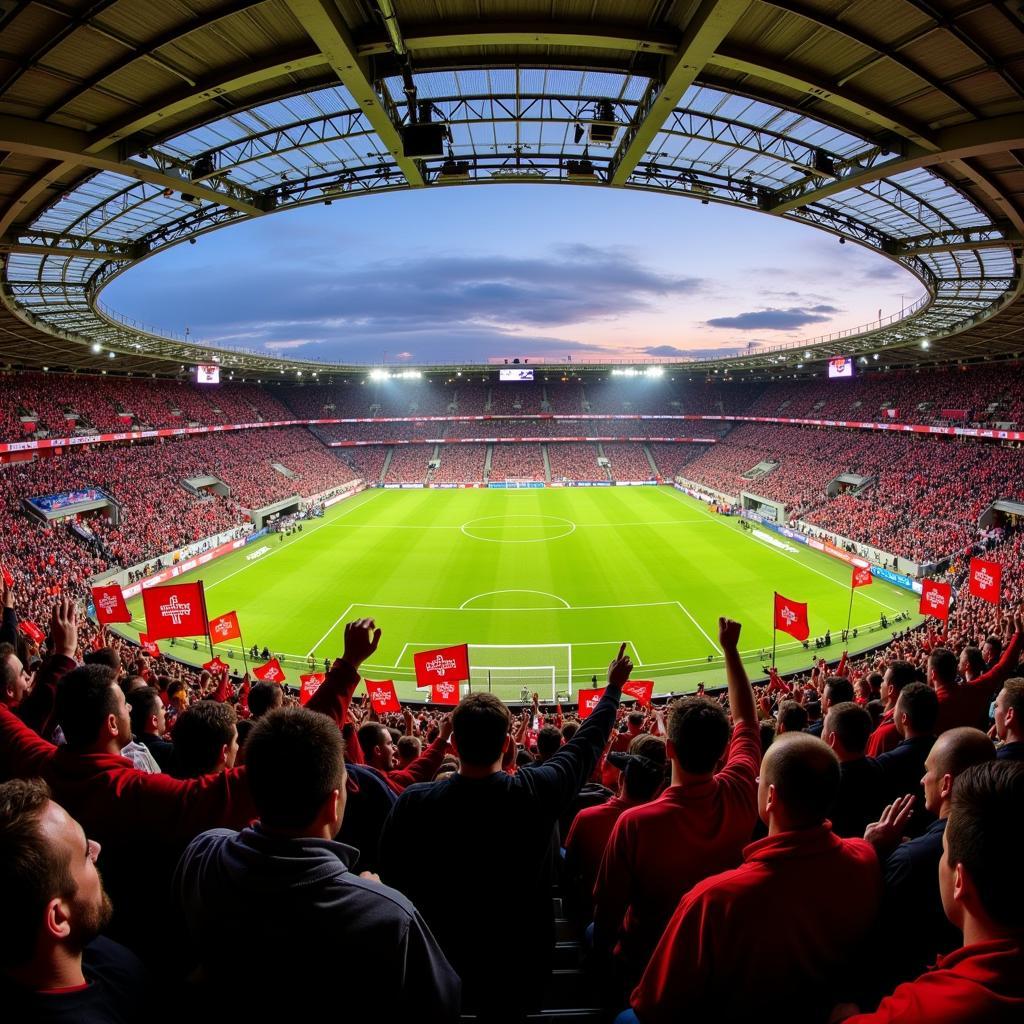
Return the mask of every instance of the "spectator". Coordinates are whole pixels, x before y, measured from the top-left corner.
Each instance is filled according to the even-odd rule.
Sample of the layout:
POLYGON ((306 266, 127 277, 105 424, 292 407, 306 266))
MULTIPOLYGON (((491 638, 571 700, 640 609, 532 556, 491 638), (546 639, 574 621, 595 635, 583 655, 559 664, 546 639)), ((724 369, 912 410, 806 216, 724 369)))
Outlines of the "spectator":
POLYGON ((539 1002, 555 939, 551 897, 555 858, 554 824, 593 770, 612 725, 621 694, 632 667, 623 645, 610 665, 606 692, 574 737, 545 763, 510 775, 502 770, 503 757, 511 744, 509 712, 503 703, 490 693, 474 693, 462 699, 453 716, 453 742, 460 761, 459 771, 434 784, 410 786, 398 799, 381 838, 382 877, 413 898, 463 982, 464 1006, 478 1011, 483 1019, 510 1019, 539 1002), (530 984, 507 985, 507 960, 490 944, 480 941, 484 934, 501 935, 501 948, 517 950, 517 970, 530 984), (506 881, 525 876, 528 881, 512 913, 507 905, 506 881), (436 881, 458 871, 458 887, 438 886, 436 881), (425 847, 421 839, 426 834, 432 839, 425 847))
POLYGON ((422 754, 422 742, 419 737, 410 735, 403 735, 396 745, 396 754, 399 770, 405 770, 422 754))
POLYGON ((994 759, 994 748, 991 740, 977 729, 962 727, 946 731, 937 738, 925 762, 923 782, 925 809, 935 819, 922 835, 901 843, 901 835, 909 817, 911 798, 905 797, 890 806, 879 822, 868 826, 865 836, 875 847, 881 859, 885 889, 879 926, 879 941, 885 943, 888 952, 876 978, 885 992, 901 979, 914 977, 936 960, 936 956, 950 952, 959 944, 959 937, 943 914, 938 885, 938 870, 942 852, 942 840, 950 810, 955 779, 970 767, 994 759))
POLYGON ((163 772, 170 772, 173 766, 174 744, 163 738, 166 731, 166 717, 163 703, 157 690, 151 687, 132 690, 129 716, 133 737, 146 746, 163 772))
POLYGON ((52 800, 48 786, 40 780, 17 779, 0 784, 0 875, 4 882, 4 922, 0 932, 0 995, 6 1020, 41 1022, 86 1021, 90 1024, 103 1024, 163 1017, 143 965, 130 951, 100 935, 109 922, 112 908, 96 866, 101 848, 63 808, 52 800))
POLYGON ((639 977, 679 898, 702 878, 740 864, 743 846, 749 840, 757 817, 756 780, 761 751, 753 693, 737 649, 740 624, 720 618, 719 645, 725 654, 730 708, 734 724, 731 739, 728 719, 720 703, 704 696, 683 697, 673 704, 668 717, 666 750, 671 766, 671 784, 657 800, 622 812, 606 845, 594 892, 594 944, 598 954, 613 953, 618 973, 628 986, 639 977))
POLYGON ((233 768, 238 750, 237 714, 231 705, 210 700, 203 700, 189 707, 178 719, 174 734, 174 774, 178 779, 198 778, 209 773, 221 772, 233 768))
POLYGON ((808 713, 805 707, 795 700, 783 700, 778 705, 775 731, 776 735, 782 735, 786 733, 804 731, 808 729, 808 713))
POLYGON ((620 1015, 620 1021, 638 1020, 644 1024, 690 1019, 748 1020, 763 1017, 787 1021, 824 1020, 848 965, 857 963, 860 947, 878 908, 881 886, 878 861, 870 844, 861 839, 841 839, 832 833, 825 817, 839 787, 840 772, 837 758, 822 741, 808 735, 792 734, 778 738, 764 756, 757 798, 760 817, 768 827, 768 836, 744 848, 742 866, 701 881, 682 898, 630 1000, 633 1012, 620 1015), (830 880, 825 898, 798 898, 810 879, 830 880), (785 920, 784 929, 765 925, 785 920))
MULTIPOLYGON (((938 701, 934 691, 923 683, 912 683, 900 692, 894 715, 894 724, 902 738, 896 748, 879 756, 875 761, 882 773, 882 794, 886 801, 896 800, 907 793, 916 796, 918 808, 924 808, 924 795, 921 781, 927 756, 935 740, 935 727, 938 714, 938 701)), ((911 817, 911 834, 919 834, 932 819, 929 813, 918 810, 911 817)))
POLYGON ((1019 761, 1024 760, 1024 678, 1013 678, 1006 681, 995 702, 995 731, 1000 743, 996 753, 997 759, 1019 761))
POLYGON ((903 687, 921 678, 917 668, 911 663, 898 659, 888 666, 884 674, 880 689, 880 697, 884 708, 881 723, 870 738, 867 752, 869 756, 875 757, 895 748, 900 741, 900 735, 893 721, 897 700, 903 687))
POLYGON ((882 805, 882 771, 876 760, 865 757, 865 750, 871 730, 871 720, 867 711, 853 701, 833 705, 826 716, 822 738, 833 750, 840 764, 840 786, 830 815, 834 834, 845 838, 863 836, 866 826, 875 819, 882 805))
POLYGON ((340 996, 346 1016, 369 1020, 386 998, 389 1014, 401 1019, 415 1014, 433 1022, 458 1019, 459 981, 414 906, 401 893, 380 884, 376 875, 352 872, 358 852, 335 841, 346 809, 346 772, 340 731, 327 717, 294 706, 267 713, 254 728, 247 746, 247 768, 259 821, 239 833, 218 829, 196 836, 183 855, 172 884, 212 988, 201 997, 229 1013, 284 1012, 293 1007, 296 990, 316 1000, 331 1002, 340 996), (258 949, 271 949, 281 935, 302 935, 305 953, 285 971, 262 973, 258 984, 238 986, 234 974, 221 970, 227 930, 241 934, 258 949))
POLYGON ((842 676, 834 675, 826 678, 822 692, 821 711, 822 718, 808 726, 806 731, 810 734, 821 737, 824 725, 824 719, 833 704, 852 702, 854 698, 853 686, 850 680, 842 676))
POLYGON ((378 775, 397 795, 414 783, 431 781, 440 766, 452 731, 451 716, 446 716, 442 721, 439 736, 423 753, 406 768, 397 768, 395 762, 395 743, 389 729, 378 722, 367 722, 358 729, 357 738, 366 767, 378 775))
MULTIPOLYGON (((915 980, 902 984, 871 1013, 845 1018, 848 1024, 880 1024, 926 1020, 931 1024, 997 1024, 1019 1020, 1024 1014, 1024 951, 1020 940, 1024 930, 1024 901, 1020 885, 1006 883, 1006 851, 1024 848, 1024 768, 1019 763, 994 761, 969 768, 956 779, 939 868, 939 884, 945 916, 963 935, 963 947, 939 959, 935 967, 915 980)), ((841 1013, 831 1019, 844 1019, 841 1013)))
POLYGON ((259 681, 249 690, 248 702, 251 719, 258 719, 265 714, 282 706, 284 700, 284 696, 281 686, 275 683, 259 681))

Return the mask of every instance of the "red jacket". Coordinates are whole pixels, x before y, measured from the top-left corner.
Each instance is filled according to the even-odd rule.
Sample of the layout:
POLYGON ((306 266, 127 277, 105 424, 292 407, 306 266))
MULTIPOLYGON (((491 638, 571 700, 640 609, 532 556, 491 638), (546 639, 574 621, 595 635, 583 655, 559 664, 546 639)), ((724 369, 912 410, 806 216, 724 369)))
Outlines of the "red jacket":
POLYGON ((379 773, 392 791, 400 795, 405 788, 415 783, 432 781, 444 758, 448 741, 439 737, 405 768, 379 773))
POLYGON ((894 709, 884 713, 877 728, 870 736, 866 752, 868 757, 875 757, 894 749, 898 746, 902 739, 894 723, 894 709))
POLYGON ((881 871, 872 845, 860 839, 839 839, 826 823, 809 829, 785 832, 754 842, 743 850, 743 866, 711 877, 696 885, 680 902, 630 1000, 641 1024, 658 1024, 686 1020, 781 1020, 795 1022, 826 1020, 832 1002, 832 983, 857 962, 858 948, 876 916, 882 889, 881 871))
POLYGON ((1022 637, 1021 633, 1015 632, 997 664, 970 682, 965 682, 950 689, 939 688, 936 692, 939 703, 939 713, 936 728, 937 735, 949 729, 964 726, 980 727, 986 723, 989 705, 1006 679, 1016 670, 1022 637))
POLYGON ((1009 940, 994 940, 961 948, 939 959, 933 969, 911 982, 904 983, 883 1000, 875 1012, 847 1018, 846 1024, 885 1024, 911 1021, 932 1024, 1016 1024, 1024 1019, 1024 954, 1019 943, 1009 940))

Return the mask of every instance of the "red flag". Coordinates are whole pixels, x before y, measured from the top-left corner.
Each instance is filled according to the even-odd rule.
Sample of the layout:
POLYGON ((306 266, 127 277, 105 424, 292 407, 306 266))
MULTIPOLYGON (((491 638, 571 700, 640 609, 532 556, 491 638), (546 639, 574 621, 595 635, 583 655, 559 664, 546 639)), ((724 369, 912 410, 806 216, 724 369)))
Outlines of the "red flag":
POLYGON ((105 645, 102 633, 99 633, 94 637, 90 643, 90 648, 95 651, 103 649, 105 645))
POLYGON ((579 718, 584 719, 590 716, 599 703, 601 698, 605 692, 606 687, 598 689, 581 689, 578 691, 579 709, 579 718))
POLYGON ((214 695, 214 700, 218 702, 227 703, 232 693, 232 688, 227 673, 224 673, 221 677, 216 691, 214 695))
POLYGON ((10 572, 4 564, 0 564, 0 575, 2 575, 3 582, 5 586, 10 587, 14 585, 14 578, 10 572))
POLYGON ((460 682, 469 679, 468 645, 458 645, 446 648, 422 652, 414 654, 414 662, 418 689, 444 682, 460 682))
POLYGON ((873 578, 870 567, 854 567, 852 573, 851 587, 856 588, 863 586, 873 584, 873 578))
POLYGON ((775 628, 787 633, 801 642, 809 637, 808 604, 792 601, 775 592, 774 617, 775 628))
POLYGON ((305 705, 312 697, 324 682, 326 677, 324 673, 314 673, 300 676, 301 685, 299 697, 300 705, 305 705))
POLYGON ((376 681, 364 679, 368 695, 372 706, 378 714, 389 712, 399 712, 401 708, 392 680, 376 681))
POLYGON ((250 691, 250 681, 247 673, 243 679, 238 695, 237 707, 241 710, 243 717, 249 717, 250 711, 248 703, 248 699, 250 691))
POLYGON ((640 706, 650 706, 654 685, 653 681, 630 680, 622 686, 623 697, 634 697, 640 706))
POLYGON ((948 620, 949 609, 951 596, 951 584, 924 579, 922 583, 922 590, 919 608, 921 614, 930 615, 943 620, 948 620))
POLYGON ((431 701, 434 703, 448 705, 457 705, 460 699, 459 682, 443 681, 431 685, 431 701))
POLYGON ((41 645, 45 638, 45 633, 40 627, 30 620, 22 620, 18 625, 18 629, 36 645, 41 645))
POLYGON ((1001 564, 978 558, 971 558, 969 574, 969 593, 973 596, 994 604, 999 604, 1001 592, 1001 564))
POLYGON ((124 599, 121 587, 117 583, 108 585, 92 587, 91 593, 97 619, 102 624, 131 621, 131 616, 124 599))
POLYGON ((236 612, 232 611, 210 621, 209 626, 209 634, 212 642, 217 644, 240 638, 241 634, 236 612))
POLYGON ((214 677, 221 676, 227 677, 229 670, 229 666, 218 657, 214 657, 209 661, 203 664, 202 668, 211 673, 214 677))
POLYGON ((149 636, 144 633, 139 633, 139 644, 143 651, 152 657, 156 657, 161 653, 155 640, 151 640, 149 636))
POLYGON ((201 636, 207 634, 207 622, 202 581, 150 587, 142 592, 148 637, 152 639, 201 636))
POLYGON ((281 666, 276 658, 273 658, 264 664, 256 667, 252 670, 252 674, 259 680, 281 684, 285 679, 285 675, 281 666))

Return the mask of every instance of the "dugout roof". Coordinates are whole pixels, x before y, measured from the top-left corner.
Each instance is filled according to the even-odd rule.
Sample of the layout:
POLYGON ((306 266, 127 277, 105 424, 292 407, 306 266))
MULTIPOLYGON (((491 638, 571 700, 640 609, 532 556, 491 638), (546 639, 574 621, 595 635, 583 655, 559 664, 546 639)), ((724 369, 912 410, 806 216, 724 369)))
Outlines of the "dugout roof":
MULTIPOLYGON (((961 0, 600 0, 187 0, 0 0, 0 363, 168 373, 211 356, 242 372, 290 374, 324 368, 323 364, 193 345, 124 321, 101 301, 102 286, 136 261, 238 220, 376 192, 515 181, 577 183, 582 187, 646 189, 804 222, 896 259, 922 281, 928 298, 907 316, 815 342, 814 356, 886 354, 885 361, 901 365, 1024 353, 1024 305, 1021 268, 1024 233, 1024 12, 1020 2, 961 0), (421 159, 406 156, 402 133, 413 121, 441 123, 442 154, 421 159)), ((698 363, 692 369, 776 371, 805 361, 802 344, 698 363)))

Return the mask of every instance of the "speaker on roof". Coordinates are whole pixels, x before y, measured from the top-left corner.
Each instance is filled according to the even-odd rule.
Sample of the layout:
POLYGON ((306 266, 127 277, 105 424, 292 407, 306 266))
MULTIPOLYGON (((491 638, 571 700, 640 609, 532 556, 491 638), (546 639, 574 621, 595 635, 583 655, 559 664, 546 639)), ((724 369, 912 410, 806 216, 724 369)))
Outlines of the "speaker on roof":
POLYGON ((444 155, 445 124, 438 122, 428 122, 426 123, 410 124, 403 126, 401 130, 404 155, 408 158, 429 157, 436 157, 444 155))

